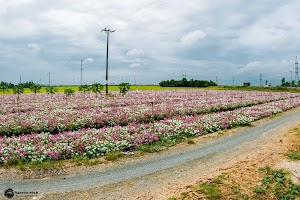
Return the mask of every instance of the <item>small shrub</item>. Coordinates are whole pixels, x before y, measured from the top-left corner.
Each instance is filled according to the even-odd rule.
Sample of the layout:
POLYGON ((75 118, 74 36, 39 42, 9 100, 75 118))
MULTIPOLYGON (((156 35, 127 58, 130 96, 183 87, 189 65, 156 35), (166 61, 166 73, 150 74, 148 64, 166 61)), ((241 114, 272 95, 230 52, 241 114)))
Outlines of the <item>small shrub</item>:
POLYGON ((187 142, 187 144, 195 144, 195 141, 192 139, 188 139, 187 142))
POLYGON ((206 197, 206 198, 214 200, 221 198, 222 196, 220 189, 219 189, 217 184, 215 183, 204 183, 200 185, 199 184, 198 189, 199 191, 204 193, 206 197))
POLYGON ((287 154, 288 158, 291 160, 300 160, 300 152, 296 151, 292 152, 291 152, 287 154))

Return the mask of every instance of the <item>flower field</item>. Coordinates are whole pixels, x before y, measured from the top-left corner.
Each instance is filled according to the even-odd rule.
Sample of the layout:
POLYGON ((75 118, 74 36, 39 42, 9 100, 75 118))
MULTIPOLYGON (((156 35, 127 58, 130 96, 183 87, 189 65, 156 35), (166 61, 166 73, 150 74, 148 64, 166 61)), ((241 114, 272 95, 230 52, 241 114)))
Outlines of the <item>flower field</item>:
POLYGON ((67 97, 62 93, 50 95, 46 94, 23 94, 18 103, 14 95, 0 95, 0 164, 13 160, 19 160, 26 162, 67 159, 80 156, 90 158, 102 156, 109 152, 116 151, 133 150, 141 145, 148 145, 155 142, 181 139, 211 133, 223 129, 249 125, 254 121, 296 107, 300 106, 300 95, 292 93, 253 92, 238 91, 213 91, 191 90, 187 91, 154 91, 130 92, 124 96, 107 97, 103 94, 96 98, 94 94, 88 94, 77 93, 72 97, 67 97))

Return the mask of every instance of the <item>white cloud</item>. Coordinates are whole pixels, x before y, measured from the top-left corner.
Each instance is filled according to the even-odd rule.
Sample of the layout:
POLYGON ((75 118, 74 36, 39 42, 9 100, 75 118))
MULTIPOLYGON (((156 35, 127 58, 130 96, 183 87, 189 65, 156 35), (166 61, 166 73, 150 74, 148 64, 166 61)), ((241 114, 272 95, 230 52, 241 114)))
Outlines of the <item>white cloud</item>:
POLYGON ((13 20, 0 23, 0 37, 7 38, 15 39, 18 38, 26 38, 34 36, 38 34, 39 30, 39 29, 36 24, 35 25, 32 21, 25 19, 13 19, 13 20))
POLYGON ((35 43, 31 43, 27 44, 27 47, 34 51, 39 51, 41 48, 39 44, 35 43))
POLYGON ((144 51, 141 49, 133 49, 129 51, 128 51, 126 55, 132 57, 139 57, 144 56, 144 51))
POLYGON ((200 30, 195 30, 197 31, 190 32, 184 36, 182 37, 181 41, 183 45, 189 46, 199 41, 200 40, 205 38, 206 37, 206 33, 200 30))
POLYGON ((88 58, 87 58, 84 60, 91 63, 94 62, 94 59, 90 57, 88 58))
POLYGON ((54 33, 61 34, 65 34, 69 32, 73 33, 73 34, 85 32, 87 31, 89 25, 90 25, 97 22, 97 18, 96 15, 93 15, 87 12, 80 12, 64 9, 66 10, 60 9, 54 9, 40 14, 40 16, 39 16, 44 23, 49 26, 49 30, 54 33))
POLYGON ((141 64, 135 63, 131 64, 130 63, 129 68, 137 68, 141 66, 141 64))
MULTIPOLYGON (((36 74, 29 70, 46 67, 45 71, 51 71, 58 85, 60 80, 67 80, 76 83, 73 77, 60 73, 61 68, 72 71, 82 57, 90 63, 87 67, 91 74, 84 75, 92 82, 105 80, 106 34, 100 32, 104 27, 117 31, 109 36, 109 65, 111 69, 110 74, 114 82, 120 78, 120 74, 128 74, 128 76, 139 76, 145 83, 180 77, 183 67, 191 77, 197 75, 211 77, 219 76, 219 81, 229 79, 236 74, 243 76, 249 75, 257 78, 259 73, 269 73, 293 70, 295 68, 287 69, 280 63, 280 59, 292 60, 299 53, 300 37, 300 17, 299 13, 300 1, 296 0, 285 1, 275 0, 266 0, 262 2, 258 0, 248 1, 246 7, 244 2, 238 0, 218 1, 195 0, 183 1, 154 1, 149 7, 145 1, 127 0, 123 1, 69 0, 54 0, 47 4, 37 0, 0 0, 0 41, 1 47, 0 52, 4 59, 0 59, 0 66, 8 66, 17 71, 22 69, 20 63, 28 63, 28 81, 36 79, 36 74), (44 53, 37 53, 42 49, 44 53)), ((0 79, 6 79, 15 80, 13 73, 0 73, 0 79)))

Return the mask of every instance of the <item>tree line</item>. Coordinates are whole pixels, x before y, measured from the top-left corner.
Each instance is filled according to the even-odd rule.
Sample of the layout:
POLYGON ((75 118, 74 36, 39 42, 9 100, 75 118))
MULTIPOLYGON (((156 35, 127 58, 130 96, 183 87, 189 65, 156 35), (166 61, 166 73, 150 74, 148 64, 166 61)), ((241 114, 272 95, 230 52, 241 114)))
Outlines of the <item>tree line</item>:
POLYGON ((296 84, 294 80, 293 79, 291 83, 286 81, 285 82, 285 78, 282 78, 281 82, 281 86, 286 87, 299 87, 300 85, 300 81, 297 83, 296 84))
MULTIPOLYGON (((16 85, 22 85, 23 88, 30 88, 35 85, 39 85, 40 84, 36 84, 32 81, 28 81, 24 83, 20 83, 16 85)), ((15 84, 2 81, 1 80, 0 86, 4 87, 5 86, 10 89, 14 88, 16 86, 15 84)), ((42 87, 45 85, 41 85, 42 87)))
POLYGON ((171 80, 162 81, 158 84, 162 87, 205 87, 212 86, 216 86, 218 85, 214 82, 210 80, 211 81, 203 80, 198 80, 190 79, 189 81, 185 78, 181 79, 183 80, 175 80, 171 79, 171 80))

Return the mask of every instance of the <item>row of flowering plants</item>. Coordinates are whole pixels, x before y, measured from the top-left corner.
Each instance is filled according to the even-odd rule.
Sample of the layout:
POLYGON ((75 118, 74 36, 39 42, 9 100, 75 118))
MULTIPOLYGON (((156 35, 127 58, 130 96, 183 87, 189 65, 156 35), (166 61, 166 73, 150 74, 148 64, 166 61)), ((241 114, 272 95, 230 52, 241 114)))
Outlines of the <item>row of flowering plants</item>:
POLYGON ((247 92, 219 91, 208 91, 210 94, 206 95, 207 91, 204 92, 194 91, 194 93, 190 91, 184 93, 176 91, 162 93, 162 91, 154 93, 147 92, 149 98, 145 99, 148 96, 144 94, 141 97, 136 94, 131 98, 140 97, 139 104, 131 100, 131 104, 121 104, 121 99, 101 99, 102 106, 93 107, 94 104, 80 109, 76 106, 78 103, 71 102, 63 107, 52 107, 53 103, 51 100, 48 106, 45 101, 44 106, 30 111, 18 113, 12 113, 0 115, 0 135, 4 135, 8 136, 46 132, 57 133, 64 131, 72 131, 79 130, 83 128, 99 128, 118 125, 125 126, 131 123, 146 123, 151 121, 153 116, 155 120, 171 119, 177 116, 191 115, 221 111, 233 110, 241 107, 245 107, 283 99, 296 98, 296 94, 288 93, 247 92), (150 98, 154 104, 153 109, 149 100, 150 98), (119 106, 111 106, 117 104, 118 102, 119 106), (205 97, 210 95, 210 99, 205 97), (150 97, 156 97, 153 99, 150 97))
POLYGON ((166 119, 150 123, 132 123, 125 126, 104 127, 99 129, 93 128, 82 129, 75 131, 64 131, 57 134, 52 134, 48 132, 44 132, 39 134, 33 134, 14 136, 6 136, 0 137, 0 163, 4 163, 13 160, 19 160, 23 162, 42 162, 48 160, 60 160, 78 157, 94 158, 105 155, 106 153, 114 151, 124 151, 130 149, 134 149, 142 145, 149 145, 158 141, 162 141, 192 137, 214 132, 219 130, 231 128, 238 126, 245 126, 249 125, 254 121, 296 107, 300 106, 300 97, 290 99, 277 101, 229 111, 189 116, 177 116, 172 119, 166 119))
POLYGON ((16 95, 3 95, 0 99, 0 115, 3 115, 11 113, 22 112, 22 113, 35 110, 39 111, 65 108, 72 109, 100 108, 107 107, 121 107, 141 105, 149 105, 150 102, 155 101, 156 104, 164 103, 183 104, 187 106, 195 104, 211 103, 212 104, 223 102, 224 100, 229 101, 240 101, 240 97, 243 97, 243 101, 247 102, 260 101, 266 101, 276 99, 280 99, 292 97, 298 95, 291 93, 257 92, 235 91, 214 91, 192 90, 190 91, 154 91, 132 92, 128 92, 126 96, 118 95, 114 98, 108 98, 103 94, 97 97, 96 99, 94 95, 83 95, 80 93, 75 93, 74 97, 70 98, 62 93, 58 93, 49 95, 44 93, 40 94, 24 94, 20 97, 17 108, 17 102, 16 95))

